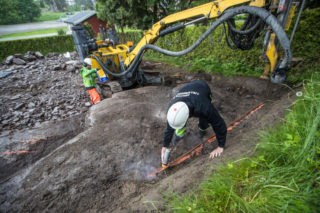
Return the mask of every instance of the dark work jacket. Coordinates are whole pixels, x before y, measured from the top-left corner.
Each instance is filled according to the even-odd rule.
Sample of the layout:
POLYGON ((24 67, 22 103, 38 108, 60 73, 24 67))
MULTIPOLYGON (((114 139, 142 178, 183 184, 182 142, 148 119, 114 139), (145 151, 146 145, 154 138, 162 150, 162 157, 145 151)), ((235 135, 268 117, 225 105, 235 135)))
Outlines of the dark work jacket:
MULTIPOLYGON (((206 118, 211 125, 216 135, 219 147, 224 147, 226 139, 227 130, 225 122, 211 102, 212 93, 209 87, 205 81, 199 80, 197 81, 193 81, 183 86, 171 101, 168 108, 169 109, 174 103, 182 101, 188 106, 189 110, 189 117, 197 117, 206 118)), ((163 147, 169 147, 171 140, 175 130, 167 123, 164 138, 163 147)))

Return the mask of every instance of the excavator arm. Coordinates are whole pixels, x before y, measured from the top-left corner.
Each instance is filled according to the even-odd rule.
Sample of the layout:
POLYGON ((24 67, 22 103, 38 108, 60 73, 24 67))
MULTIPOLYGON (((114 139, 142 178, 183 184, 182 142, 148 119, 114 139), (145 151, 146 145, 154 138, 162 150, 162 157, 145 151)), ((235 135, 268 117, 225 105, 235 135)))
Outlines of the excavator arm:
POLYGON ((170 29, 166 31, 161 32, 161 30, 170 25, 178 22, 185 21, 191 19, 195 19, 194 21, 199 21, 207 19, 212 19, 220 16, 226 9, 244 4, 248 4, 251 6, 261 7, 265 6, 265 0, 218 0, 212 2, 182 11, 168 16, 164 18, 152 26, 150 30, 144 33, 144 36, 132 51, 128 55, 127 59, 125 61, 125 65, 129 66, 136 56, 142 47, 147 44, 152 44, 159 36, 163 36, 168 33, 178 30, 185 27, 190 24, 193 24, 193 20, 186 24, 182 24, 170 29))

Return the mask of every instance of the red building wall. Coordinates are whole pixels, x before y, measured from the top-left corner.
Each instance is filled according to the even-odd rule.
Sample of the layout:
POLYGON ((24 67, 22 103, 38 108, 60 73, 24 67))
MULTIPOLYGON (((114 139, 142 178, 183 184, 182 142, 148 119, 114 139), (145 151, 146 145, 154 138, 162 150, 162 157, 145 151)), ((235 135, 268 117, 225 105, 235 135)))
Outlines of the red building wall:
POLYGON ((103 27, 107 28, 106 27, 107 22, 105 22, 97 18, 97 15, 94 15, 92 16, 88 19, 82 22, 83 25, 86 22, 88 22, 92 27, 95 33, 94 37, 95 35, 96 37, 99 32, 100 32, 99 29, 100 23, 103 27))

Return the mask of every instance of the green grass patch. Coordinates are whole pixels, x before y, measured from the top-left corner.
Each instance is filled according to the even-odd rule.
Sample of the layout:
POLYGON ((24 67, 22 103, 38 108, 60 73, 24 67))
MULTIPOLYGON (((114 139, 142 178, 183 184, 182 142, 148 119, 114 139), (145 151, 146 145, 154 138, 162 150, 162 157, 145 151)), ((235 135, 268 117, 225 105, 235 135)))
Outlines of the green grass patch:
POLYGON ((28 32, 16 33, 9 34, 3 35, 0 36, 0 38, 4 38, 19 37, 25 36, 38 35, 42 35, 47 34, 56 33, 60 30, 64 30, 64 31, 68 30, 68 27, 61 27, 59 28, 54 28, 38 30, 28 32))
MULTIPOLYGON (((124 33, 133 32, 142 32, 142 30, 133 28, 123 28, 124 33)), ((122 33, 122 32, 121 28, 117 28, 117 33, 122 33)))
POLYGON ((285 117, 285 121, 266 132, 261 132, 261 143, 257 145, 256 157, 247 158, 229 163, 225 166, 221 167, 203 183, 198 190, 185 196, 181 196, 173 193, 166 196, 169 203, 169 208, 174 212, 292 212, 320 212, 320 206, 319 202, 320 188, 320 80, 320 76, 317 72, 313 77, 314 80, 304 81, 304 89, 301 94, 297 99, 293 107, 285 117))
POLYGON ((159 61, 175 66, 181 67, 192 72, 206 72, 212 74, 222 74, 227 77, 238 76, 252 76, 259 77, 263 71, 263 67, 256 67, 253 65, 247 65, 245 61, 243 60, 236 61, 223 63, 221 60, 214 58, 198 58, 186 60, 182 58, 178 57, 179 58, 167 56, 156 56, 148 55, 143 58, 146 59, 159 61))
POLYGON ((40 17, 35 19, 34 22, 38 22, 51 21, 55 21, 61 18, 66 18, 67 16, 65 12, 42 12, 40 16, 40 17))

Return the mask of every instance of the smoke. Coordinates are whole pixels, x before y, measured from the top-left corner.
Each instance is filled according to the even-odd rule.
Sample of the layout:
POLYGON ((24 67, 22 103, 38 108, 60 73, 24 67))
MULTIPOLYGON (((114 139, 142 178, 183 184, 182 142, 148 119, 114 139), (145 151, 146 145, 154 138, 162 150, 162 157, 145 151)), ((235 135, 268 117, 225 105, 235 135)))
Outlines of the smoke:
POLYGON ((151 173, 155 173, 161 166, 161 161, 154 156, 154 154, 150 153, 147 157, 136 159, 133 160, 128 158, 123 162, 121 166, 122 174, 119 179, 122 180, 132 180, 145 181, 149 181, 155 178, 150 176, 151 173))

